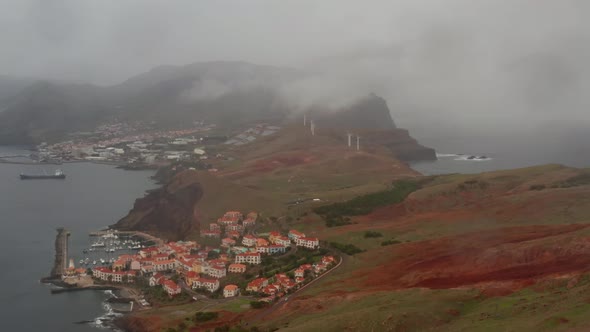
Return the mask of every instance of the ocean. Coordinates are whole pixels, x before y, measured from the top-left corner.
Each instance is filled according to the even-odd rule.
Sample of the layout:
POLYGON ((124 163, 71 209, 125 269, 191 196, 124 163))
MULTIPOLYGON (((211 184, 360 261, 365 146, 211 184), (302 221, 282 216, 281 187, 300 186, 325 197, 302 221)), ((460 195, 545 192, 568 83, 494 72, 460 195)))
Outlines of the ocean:
POLYGON ((583 168, 590 167, 590 134, 580 134, 576 132, 570 135, 566 133, 558 135, 554 133, 550 134, 533 136, 501 135, 493 137, 451 137, 439 136, 434 138, 418 137, 418 141, 423 145, 434 148, 437 152, 438 160, 434 161, 411 163, 412 168, 426 175, 457 173, 477 173, 547 164, 560 164, 573 167, 583 168), (487 157, 484 159, 469 159, 470 156, 481 157, 487 157))
MULTIPOLYGON (((97 230, 114 223, 130 210, 135 199, 142 196, 145 191, 156 186, 149 178, 154 173, 147 171, 123 171, 112 166, 87 163, 70 163, 72 164, 38 166, 30 165, 0 164, 0 267, 0 283, 3 287, 0 297, 1 331, 44 331, 57 332, 105 330, 100 320, 109 316, 110 307, 104 302, 110 295, 102 291, 84 291, 51 295, 49 285, 41 284, 39 279, 48 275, 53 263, 56 228, 62 226, 71 231, 70 250, 77 266, 84 247, 88 247, 90 231, 97 230), (63 169, 67 176, 67 180, 36 180, 22 181, 17 176, 22 172, 33 173, 52 172, 57 168, 63 169), (93 321, 93 323, 75 324, 82 321, 93 321)), ((29 152, 14 148, 0 147, 0 156, 7 155, 27 154, 29 152)))

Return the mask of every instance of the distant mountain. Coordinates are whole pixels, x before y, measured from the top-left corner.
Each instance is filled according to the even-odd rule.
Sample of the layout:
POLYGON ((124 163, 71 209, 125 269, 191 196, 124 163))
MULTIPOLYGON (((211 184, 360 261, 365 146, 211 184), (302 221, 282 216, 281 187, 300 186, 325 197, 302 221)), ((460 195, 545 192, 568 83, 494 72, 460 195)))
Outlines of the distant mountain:
POLYGON ((62 138, 67 132, 91 129, 111 115, 130 120, 153 120, 164 126, 176 126, 196 120, 215 122, 225 127, 238 126, 258 121, 281 122, 289 111, 278 100, 278 93, 273 87, 296 75, 295 70, 236 62, 212 62, 180 66, 167 66, 159 67, 114 86, 104 87, 88 85, 63 84, 44 82, 37 82, 18 92, 16 87, 4 90, 15 94, 0 100, 0 144, 29 143, 62 138))
POLYGON ((4 110, 0 114, 0 144, 29 144, 41 141, 61 138, 67 132, 77 130, 94 128, 97 123, 113 112, 109 109, 106 96, 101 88, 90 85, 68 85, 46 82, 36 82, 15 95, 4 99, 0 108, 4 110))
MULTIPOLYGON (((63 139, 70 132, 90 130, 111 117, 132 121, 136 120, 153 121, 164 128, 175 127, 198 120, 216 123, 220 128, 229 130, 259 122, 282 123, 292 120, 293 106, 286 102, 284 94, 291 82, 303 82, 307 74, 294 69, 250 64, 243 62, 208 62, 179 66, 160 66, 111 87, 102 87, 90 85, 37 82, 10 97, 0 100, 0 140, 0 144, 24 144, 63 139)), ((369 131, 393 131, 396 127, 385 100, 372 94, 338 110, 321 109, 317 105, 311 111, 319 127, 369 131)), ((389 137, 402 137, 405 146, 412 145, 412 152, 400 152, 399 142, 393 151, 405 160, 435 158, 433 150, 415 149, 417 143, 406 133, 400 136, 399 131, 389 137)))
MULTIPOLYGON (((27 78, 18 78, 4 75, 0 75, 0 100, 16 95, 18 93, 28 86, 35 82, 35 80, 27 78)), ((0 113, 2 110, 0 108, 0 113)))

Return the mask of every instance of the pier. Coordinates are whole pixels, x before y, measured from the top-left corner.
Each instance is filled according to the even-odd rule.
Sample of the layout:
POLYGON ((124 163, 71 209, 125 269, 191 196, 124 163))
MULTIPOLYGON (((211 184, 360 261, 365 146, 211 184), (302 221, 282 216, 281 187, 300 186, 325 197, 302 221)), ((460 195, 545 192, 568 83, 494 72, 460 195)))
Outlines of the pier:
POLYGON ((58 233, 56 237, 55 244, 55 258, 54 265, 51 271, 50 278, 59 278, 64 274, 67 267, 68 261, 68 242, 70 234, 65 228, 58 228, 57 231, 58 233))

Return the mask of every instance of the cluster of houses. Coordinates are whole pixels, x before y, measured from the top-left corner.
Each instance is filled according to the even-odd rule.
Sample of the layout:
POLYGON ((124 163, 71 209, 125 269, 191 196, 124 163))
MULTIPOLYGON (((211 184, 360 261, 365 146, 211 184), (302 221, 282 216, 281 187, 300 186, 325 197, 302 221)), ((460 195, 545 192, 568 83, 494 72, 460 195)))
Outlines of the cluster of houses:
POLYGON ((336 263, 334 256, 324 256, 320 262, 313 264, 304 264, 294 271, 294 280, 285 274, 283 273, 277 274, 272 278, 259 278, 255 279, 249 283, 246 288, 246 292, 257 293, 267 296, 261 300, 266 301, 271 301, 278 297, 282 297, 288 292, 301 286, 305 282, 307 272, 317 276, 323 273, 336 263))
MULTIPOLYGON (((184 241, 172 242, 159 246, 144 248, 134 255, 122 255, 109 267, 97 267, 93 269, 93 276, 97 279, 112 282, 133 282, 135 276, 139 274, 149 277, 149 285, 153 287, 161 286, 171 297, 181 293, 181 287, 170 278, 173 272, 179 275, 188 287, 213 293, 219 290, 221 286, 220 280, 230 274, 241 274, 246 272, 249 266, 261 264, 263 255, 282 254, 288 252, 293 245, 311 249, 319 249, 319 239, 310 237, 296 230, 291 230, 285 235, 275 231, 264 237, 252 235, 259 214, 251 212, 246 215, 236 211, 229 211, 200 234, 205 237, 212 236, 219 238, 225 233, 219 248, 203 247, 193 241, 184 241)), ((267 279, 259 278, 249 283, 246 291, 272 296, 286 292, 301 285, 305 279, 305 271, 309 270, 317 275, 323 273, 334 260, 332 256, 325 256, 321 262, 313 265, 303 265, 295 271, 295 280, 291 279, 284 274, 276 274, 271 284, 267 279)), ((240 292, 239 286, 230 284, 223 287, 223 296, 228 297, 237 296, 240 292)))

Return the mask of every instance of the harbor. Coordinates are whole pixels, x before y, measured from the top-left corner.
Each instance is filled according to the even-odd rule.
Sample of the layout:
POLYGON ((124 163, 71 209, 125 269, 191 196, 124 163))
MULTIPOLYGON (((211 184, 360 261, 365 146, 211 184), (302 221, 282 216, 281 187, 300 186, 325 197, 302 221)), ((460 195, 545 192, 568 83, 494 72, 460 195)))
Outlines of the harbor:
POLYGON ((106 230, 102 231, 89 232, 89 236, 90 240, 88 246, 82 250, 81 257, 79 252, 72 256, 80 257, 77 262, 79 267, 90 268, 94 266, 99 266, 110 265, 114 263, 120 255, 135 254, 142 249, 156 244, 160 244, 162 240, 144 233, 131 231, 106 230))

